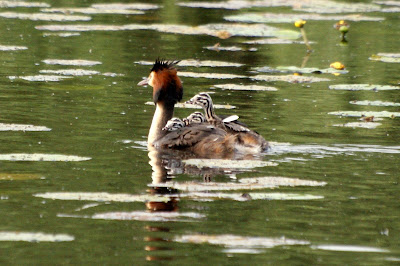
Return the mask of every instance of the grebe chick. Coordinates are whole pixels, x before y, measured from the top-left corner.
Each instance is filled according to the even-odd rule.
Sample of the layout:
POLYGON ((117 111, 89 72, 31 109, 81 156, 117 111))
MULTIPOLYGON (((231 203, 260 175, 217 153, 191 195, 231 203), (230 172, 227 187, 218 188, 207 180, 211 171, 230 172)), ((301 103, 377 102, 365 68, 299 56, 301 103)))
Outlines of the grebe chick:
POLYGON ((185 124, 185 125, 194 124, 199 124, 207 121, 204 115, 200 112, 194 112, 187 117, 182 120, 185 124))
POLYGON ((162 128, 162 130, 173 131, 178 130, 178 129, 183 127, 186 126, 186 123, 182 120, 176 117, 171 118, 173 119, 168 120, 166 125, 162 128))
POLYGON ((231 116, 224 119, 221 118, 215 114, 212 99, 208 93, 202 92, 193 97, 185 103, 189 103, 201 106, 204 110, 206 117, 207 121, 216 125, 224 129, 230 134, 237 134, 238 139, 239 143, 247 147, 258 148, 262 151, 267 150, 269 146, 267 141, 260 135, 256 132, 251 130, 241 122, 237 121, 238 116, 231 116))
POLYGON ((180 128, 174 131, 162 130, 173 116, 175 104, 182 99, 183 91, 182 83, 177 74, 175 66, 179 61, 165 61, 157 59, 151 70, 148 78, 138 83, 139 86, 150 85, 153 89, 153 100, 156 106, 148 136, 148 147, 182 149, 188 150, 201 157, 214 158, 228 158, 233 156, 235 152, 235 147, 237 140, 236 136, 230 135, 225 131, 208 123, 194 124, 180 128))
POLYGON ((202 107, 205 113, 207 121, 214 124, 221 125, 228 130, 236 132, 246 132, 251 131, 246 127, 237 123, 238 116, 230 116, 223 119, 215 114, 215 113, 211 96, 207 93, 201 92, 190 99, 187 103, 193 104, 202 107))

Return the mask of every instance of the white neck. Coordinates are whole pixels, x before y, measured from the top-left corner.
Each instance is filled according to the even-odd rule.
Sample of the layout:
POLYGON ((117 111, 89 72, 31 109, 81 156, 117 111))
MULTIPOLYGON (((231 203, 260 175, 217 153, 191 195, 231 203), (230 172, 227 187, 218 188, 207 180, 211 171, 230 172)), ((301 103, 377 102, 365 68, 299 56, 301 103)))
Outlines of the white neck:
POLYGON ((166 135, 170 131, 162 130, 162 129, 166 124, 168 120, 170 120, 173 116, 174 108, 173 104, 172 106, 165 105, 165 104, 161 102, 157 102, 156 107, 151 125, 148 136, 148 144, 149 146, 153 146, 154 142, 159 139, 166 135))

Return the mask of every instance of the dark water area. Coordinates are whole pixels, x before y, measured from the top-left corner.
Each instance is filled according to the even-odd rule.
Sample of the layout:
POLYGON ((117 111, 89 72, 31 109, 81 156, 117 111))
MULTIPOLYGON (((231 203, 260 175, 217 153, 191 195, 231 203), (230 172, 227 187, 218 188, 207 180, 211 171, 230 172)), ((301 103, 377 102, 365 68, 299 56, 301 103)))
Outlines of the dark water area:
MULTIPOLYGON (((149 264, 153 261, 158 264, 263 265, 392 265, 400 262, 400 206, 399 202, 400 126, 400 42, 399 3, 386 4, 370 1, 315 1, 314 6, 321 6, 326 11, 309 10, 307 4, 284 1, 255 5, 255 1, 237 1, 229 5, 238 9, 189 7, 190 1, 151 1, 151 5, 130 7, 126 5, 101 7, 94 5, 106 3, 88 1, 14 2, 17 7, 0 0, 0 200, 0 245, 2 252, 0 264, 9 265, 34 264, 149 264), (271 149, 259 159, 248 161, 200 161, 179 152, 147 151, 146 140, 154 110, 151 88, 136 86, 147 75, 157 57, 184 61, 177 65, 184 87, 184 102, 201 91, 212 92, 213 103, 221 105, 218 114, 235 115, 271 142, 271 149), (305 30, 312 49, 310 54, 292 20, 299 14, 333 16, 340 18, 306 18, 305 30), (277 89, 261 91, 220 89, 223 84, 267 86, 277 89), (341 17, 351 25, 345 42, 341 42, 340 32, 332 27, 341 17), (250 21, 256 14, 279 13, 275 21, 250 21), (342 62, 346 70, 335 73, 323 73, 333 62, 342 62), (230 79, 194 76, 206 73, 245 76, 230 79), (261 75, 299 79, 293 81, 263 81, 261 75), (361 84, 361 90, 334 89, 333 85, 361 84), (279 38, 278 43, 257 44, 250 41, 279 38), (243 15, 247 21, 227 21, 233 15, 243 15), (328 80, 302 83, 300 79, 308 77, 328 80), (203 25, 224 23, 222 29, 203 25), (373 117, 371 122, 359 121, 362 116, 373 117), (240 66, 219 66, 218 63, 234 63, 240 66), (222 49, 233 46, 241 51, 226 51, 222 49), (307 73, 307 68, 316 68, 318 73, 307 73), (350 116, 334 112, 355 111, 350 116), (233 25, 245 24, 239 32, 233 25), (205 49, 220 43, 219 49, 205 49), (273 27, 272 33, 267 32, 265 26, 273 27), (207 66, 196 66, 190 59, 207 66), (367 90, 368 84, 374 85, 375 89, 367 90), (348 10, 338 9, 343 3, 348 10), (380 86, 393 86, 387 91, 380 86), (288 67, 299 68, 292 72, 288 67)), ((175 116, 186 117, 193 109, 175 108, 175 116)), ((201 3, 226 3, 218 1, 201 3)))

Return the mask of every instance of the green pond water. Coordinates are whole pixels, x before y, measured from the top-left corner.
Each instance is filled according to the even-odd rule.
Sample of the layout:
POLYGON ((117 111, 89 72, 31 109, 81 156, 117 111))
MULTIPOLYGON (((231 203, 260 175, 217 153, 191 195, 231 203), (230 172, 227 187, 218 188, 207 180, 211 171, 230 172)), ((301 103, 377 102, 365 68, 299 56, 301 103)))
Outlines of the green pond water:
MULTIPOLYGON (((142 265, 154 263, 178 265, 201 264, 220 265, 394 265, 400 262, 400 206, 399 202, 400 128, 399 117, 400 89, 400 39, 399 6, 378 5, 368 1, 318 1, 314 5, 337 13, 326 14, 317 10, 301 10, 301 4, 288 0, 274 6, 251 6, 251 1, 232 3, 231 8, 244 4, 242 9, 207 8, 182 6, 186 1, 154 1, 144 10, 123 5, 113 10, 92 6, 102 1, 66 1, 19 2, 19 8, 0 1, 0 208, 0 265, 39 264, 103 264, 142 265), (194 66, 192 62, 178 67, 184 86, 184 101, 201 91, 211 91, 214 103, 235 109, 217 109, 218 114, 234 114, 271 142, 271 149, 258 160, 236 162, 214 161, 214 165, 196 166, 197 161, 181 153, 147 151, 146 140, 154 109, 150 87, 137 87, 137 83, 149 74, 150 66, 138 61, 154 62, 157 57, 168 59, 230 62, 242 66, 194 66), (275 37, 292 39, 301 31, 290 21, 296 14, 301 14, 339 17, 315 20, 307 18, 305 29, 313 51, 309 55, 301 37, 288 44, 252 44, 247 42, 275 37), (223 20, 228 16, 269 12, 289 20, 259 24, 223 20), (340 33, 332 25, 347 14, 333 8, 343 6, 364 17, 358 21, 347 20, 350 25, 346 43, 341 43, 340 33), (341 74, 307 72, 300 76, 293 74, 287 67, 327 69, 336 60, 347 66, 341 74), (225 84, 273 86, 275 91, 225 90, 213 86, 225 84), (316 82, 263 81, 261 75, 327 79, 316 82), (240 75, 244 78, 216 79, 189 76, 185 72, 240 75), (341 84, 373 84, 376 89, 363 85, 364 90, 334 89, 341 84), (44 8, 93 8, 89 10, 66 10, 62 13, 46 13, 44 8), (360 116, 374 112, 374 122, 359 121, 360 116), (212 26, 200 27, 212 23, 230 23, 215 30, 212 26), (356 111, 352 116, 336 115, 332 112, 356 111), (241 47, 242 51, 223 51, 222 47, 241 47), (245 25, 239 33, 231 26, 237 23, 245 25), (220 51, 204 48, 220 43, 220 51), (389 90, 380 90, 379 85, 396 86, 389 90), (274 27, 272 35, 266 33, 265 26, 274 27), (381 60, 382 53, 389 54, 388 60, 381 60), (262 27, 256 35, 254 27, 262 27)), ((175 116, 186 117, 193 109, 175 108, 175 116)))

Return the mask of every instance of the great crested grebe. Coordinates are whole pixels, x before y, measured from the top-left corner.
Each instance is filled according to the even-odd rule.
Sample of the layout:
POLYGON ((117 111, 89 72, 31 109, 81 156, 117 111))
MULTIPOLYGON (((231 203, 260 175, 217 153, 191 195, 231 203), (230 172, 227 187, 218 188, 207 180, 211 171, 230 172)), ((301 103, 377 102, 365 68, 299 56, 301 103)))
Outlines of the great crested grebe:
POLYGON ((232 157, 237 153, 245 153, 249 154, 258 153, 264 150, 268 145, 261 142, 257 143, 252 135, 246 136, 239 136, 239 134, 233 134, 219 127, 213 125, 207 122, 201 123, 194 123, 172 131, 162 130, 173 116, 175 104, 182 99, 183 91, 182 83, 174 66, 180 61, 163 61, 157 59, 151 70, 148 78, 138 83, 139 86, 150 85, 153 89, 153 100, 156 106, 148 137, 148 147, 180 149, 188 149, 199 156, 206 157, 217 157, 221 158, 232 157))
POLYGON ((206 120, 203 114, 199 112, 194 112, 187 117, 182 119, 175 117, 174 117, 166 122, 168 123, 161 129, 164 130, 173 131, 191 124, 199 124, 205 122, 206 122, 206 120))

